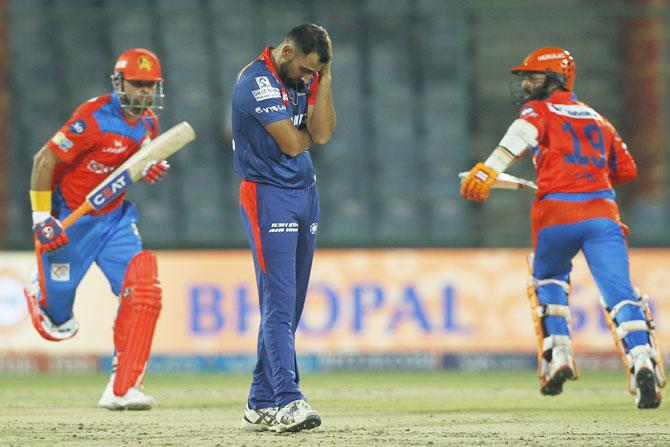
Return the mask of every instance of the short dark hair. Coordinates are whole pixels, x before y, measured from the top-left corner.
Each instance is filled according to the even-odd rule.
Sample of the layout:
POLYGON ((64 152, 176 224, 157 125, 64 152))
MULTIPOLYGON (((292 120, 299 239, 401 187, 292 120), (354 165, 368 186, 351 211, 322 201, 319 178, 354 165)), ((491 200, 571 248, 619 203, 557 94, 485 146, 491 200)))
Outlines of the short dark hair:
POLYGON ((315 51, 318 54, 320 62, 326 65, 330 60, 330 53, 325 30, 321 27, 314 24, 305 24, 294 27, 287 35, 285 40, 293 42, 296 46, 303 54, 308 55, 315 51))

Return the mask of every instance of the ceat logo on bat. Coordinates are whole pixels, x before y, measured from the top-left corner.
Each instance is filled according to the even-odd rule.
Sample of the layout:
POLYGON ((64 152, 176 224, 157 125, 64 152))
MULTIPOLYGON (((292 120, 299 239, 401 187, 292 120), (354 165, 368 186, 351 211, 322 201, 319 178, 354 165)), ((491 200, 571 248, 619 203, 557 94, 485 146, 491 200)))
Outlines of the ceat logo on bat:
POLYGON ((153 62, 149 56, 145 55, 140 55, 138 59, 138 67, 143 70, 150 71, 151 71, 153 66, 153 62))
POLYGON ((108 184, 101 190, 90 198, 89 201, 95 210, 97 211, 101 209, 111 201, 117 197, 127 189, 132 182, 129 172, 126 170, 121 173, 116 177, 110 180, 108 184))

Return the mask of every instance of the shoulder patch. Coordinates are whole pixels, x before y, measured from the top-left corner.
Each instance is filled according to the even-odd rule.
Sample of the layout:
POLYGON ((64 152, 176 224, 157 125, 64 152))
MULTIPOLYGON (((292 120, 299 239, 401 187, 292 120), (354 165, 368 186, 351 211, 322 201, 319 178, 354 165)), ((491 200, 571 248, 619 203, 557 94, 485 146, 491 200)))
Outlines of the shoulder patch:
POLYGON ((537 117, 538 115, 534 108, 531 106, 526 106, 521 109, 519 116, 522 118, 531 117, 537 117))
POLYGON ((271 87, 271 84, 269 78, 266 76, 259 76, 255 78, 257 85, 258 83, 259 88, 267 87, 271 87))
POLYGON ((51 141, 60 149, 64 152, 66 152, 74 146, 71 140, 69 140, 63 132, 59 131, 52 137, 51 141))
POLYGON ((85 131, 86 127, 86 124, 84 120, 80 119, 73 121, 71 125, 70 126, 70 131, 75 134, 81 134, 85 131))

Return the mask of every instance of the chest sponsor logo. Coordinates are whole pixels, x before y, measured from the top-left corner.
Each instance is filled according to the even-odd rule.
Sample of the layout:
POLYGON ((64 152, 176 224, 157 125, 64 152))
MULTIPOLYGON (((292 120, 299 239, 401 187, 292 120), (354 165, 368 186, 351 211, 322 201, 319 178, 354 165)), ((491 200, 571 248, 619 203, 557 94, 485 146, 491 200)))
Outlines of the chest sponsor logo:
POLYGON ((592 109, 588 107, 580 105, 562 104, 547 103, 549 111, 558 115, 565 116, 577 119, 593 119, 598 121, 602 121, 602 117, 592 109))
POLYGON ((55 144, 64 152, 66 152, 73 147, 73 142, 66 137, 64 133, 59 131, 53 136, 51 141, 55 144))
POLYGON ((252 90, 252 93, 256 101, 260 101, 268 99, 277 98, 282 98, 281 94, 280 89, 274 87, 268 86, 259 88, 258 90, 252 90))
POLYGON ((104 174, 111 173, 114 169, 113 167, 107 166, 95 160, 92 160, 88 163, 87 168, 88 170, 95 173, 96 174, 104 174))
POLYGON ((107 185, 101 190, 90 198, 89 201, 91 203, 95 210, 99 210, 126 190, 132 182, 129 172, 125 170, 117 176, 109 181, 107 185))
POLYGON ((257 107, 255 108, 255 112, 259 114, 264 113, 279 112, 284 110, 288 110, 286 106, 282 104, 278 105, 274 105, 266 107, 257 107))
POLYGON ((274 222, 276 223, 271 223, 270 228, 268 231, 270 233, 293 233, 298 232, 299 226, 297 222, 274 222))
POLYGON ((59 282, 66 282, 70 280, 70 263, 51 263, 50 274, 51 280, 59 282))
POLYGON ((114 144, 113 146, 109 146, 102 149, 102 152, 116 154, 124 152, 129 148, 120 140, 114 140, 114 144))
POLYGON ((269 79, 265 76, 260 76, 255 78, 257 85, 258 83, 259 88, 267 87, 271 87, 271 84, 269 79))
POLYGON ((86 127, 86 124, 84 120, 76 120, 71 124, 70 129, 70 131, 75 134, 81 134, 85 131, 86 127))

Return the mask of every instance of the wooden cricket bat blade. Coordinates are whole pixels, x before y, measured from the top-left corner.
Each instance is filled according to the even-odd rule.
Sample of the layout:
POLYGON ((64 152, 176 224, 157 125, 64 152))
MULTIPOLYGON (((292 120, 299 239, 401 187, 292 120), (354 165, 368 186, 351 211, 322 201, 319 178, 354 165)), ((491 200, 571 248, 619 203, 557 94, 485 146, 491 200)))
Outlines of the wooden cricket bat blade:
POLYGON ((143 177, 143 168, 151 161, 158 161, 165 160, 178 151, 195 138, 195 132, 187 122, 184 121, 162 133, 141 148, 116 169, 104 180, 86 196, 86 200, 73 214, 63 221, 63 226, 71 225, 77 218, 91 210, 100 210, 126 190, 130 185, 143 177))

